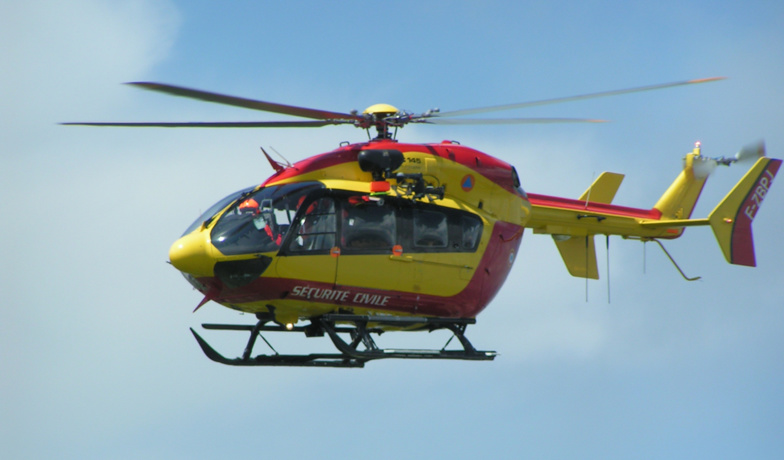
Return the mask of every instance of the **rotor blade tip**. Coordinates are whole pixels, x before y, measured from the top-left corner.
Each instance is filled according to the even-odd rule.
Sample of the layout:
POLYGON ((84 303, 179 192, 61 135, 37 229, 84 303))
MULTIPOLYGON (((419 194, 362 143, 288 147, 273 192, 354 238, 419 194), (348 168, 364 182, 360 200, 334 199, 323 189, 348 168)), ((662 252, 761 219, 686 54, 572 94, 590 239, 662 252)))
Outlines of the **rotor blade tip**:
POLYGON ((162 86, 158 83, 150 82, 139 81, 135 81, 137 82, 127 82, 124 84, 128 85, 135 86, 148 89, 162 86))
POLYGON ((709 82, 723 80, 728 78, 726 77, 721 76, 723 77, 713 77, 700 79, 690 80, 689 83, 696 83, 694 84, 709 82))

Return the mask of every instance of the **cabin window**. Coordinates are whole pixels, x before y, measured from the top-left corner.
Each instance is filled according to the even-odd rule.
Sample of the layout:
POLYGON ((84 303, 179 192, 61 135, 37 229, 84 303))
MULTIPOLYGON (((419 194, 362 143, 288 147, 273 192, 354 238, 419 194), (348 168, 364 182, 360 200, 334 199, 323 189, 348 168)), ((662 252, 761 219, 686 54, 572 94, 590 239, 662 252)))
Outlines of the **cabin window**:
MULTIPOLYGON (((317 190, 310 189, 307 194, 300 195, 291 229, 286 226, 278 226, 283 236, 283 255, 328 254, 332 248, 339 246, 344 255, 374 254, 392 254, 393 248, 397 245, 406 253, 474 252, 478 249, 483 230, 483 222, 479 216, 463 210, 453 209, 427 203, 420 203, 389 196, 376 200, 350 192, 317 190)), ((277 209, 275 213, 278 222, 289 218, 286 209, 277 209)))
POLYGON ((413 246, 419 248, 446 248, 448 245, 449 237, 447 221, 447 215, 439 211, 435 211, 415 209, 413 217, 413 246))
POLYGON ((464 214, 460 216, 460 226, 462 238, 461 247, 464 250, 474 250, 478 247, 482 231, 482 221, 477 217, 473 215, 464 214))
POLYGON ((385 197, 383 201, 361 200, 354 196, 340 198, 341 216, 339 224, 340 244, 344 254, 390 254, 394 246, 400 246, 404 253, 475 252, 479 245, 483 229, 483 221, 477 216, 468 212, 426 203, 418 203, 392 197, 385 197))
POLYGON ((347 203, 343 213, 342 224, 342 244, 345 249, 356 250, 364 252, 389 252, 397 242, 397 221, 394 208, 390 206, 371 201, 355 205, 347 203))

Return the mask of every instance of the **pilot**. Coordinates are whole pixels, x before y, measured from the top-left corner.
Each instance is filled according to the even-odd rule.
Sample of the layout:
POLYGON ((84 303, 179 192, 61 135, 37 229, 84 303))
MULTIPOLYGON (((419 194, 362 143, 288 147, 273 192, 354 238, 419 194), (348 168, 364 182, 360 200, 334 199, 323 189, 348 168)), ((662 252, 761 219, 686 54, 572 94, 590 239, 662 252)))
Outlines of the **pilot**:
POLYGON ((241 215, 250 215, 254 216, 253 221, 255 228, 260 231, 263 230, 270 239, 278 246, 280 246, 282 239, 282 235, 274 231, 273 230, 273 218, 272 211, 264 212, 260 211, 258 203, 255 199, 249 198, 241 203, 238 208, 241 215))
MULTIPOLYGON (((274 221, 272 212, 271 211, 267 212, 263 212, 262 215, 264 222, 264 230, 268 237, 278 246, 280 246, 282 242, 282 235, 279 233, 273 230, 274 221)), ((278 227, 275 225, 276 229, 278 227)))
POLYGON ((241 203, 239 206, 239 210, 240 214, 252 214, 254 215, 259 213, 259 206, 255 199, 249 198, 241 203))

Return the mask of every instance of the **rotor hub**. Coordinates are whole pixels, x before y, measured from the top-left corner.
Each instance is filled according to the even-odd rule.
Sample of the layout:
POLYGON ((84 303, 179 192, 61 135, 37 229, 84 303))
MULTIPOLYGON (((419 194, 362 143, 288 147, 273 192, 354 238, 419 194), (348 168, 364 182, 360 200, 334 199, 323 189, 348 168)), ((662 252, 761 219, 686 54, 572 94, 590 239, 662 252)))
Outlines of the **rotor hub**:
POLYGON ((391 105, 387 104, 379 103, 380 104, 375 104, 367 108, 363 111, 363 114, 370 115, 375 115, 377 119, 382 119, 389 116, 393 115, 399 112, 397 108, 391 105))

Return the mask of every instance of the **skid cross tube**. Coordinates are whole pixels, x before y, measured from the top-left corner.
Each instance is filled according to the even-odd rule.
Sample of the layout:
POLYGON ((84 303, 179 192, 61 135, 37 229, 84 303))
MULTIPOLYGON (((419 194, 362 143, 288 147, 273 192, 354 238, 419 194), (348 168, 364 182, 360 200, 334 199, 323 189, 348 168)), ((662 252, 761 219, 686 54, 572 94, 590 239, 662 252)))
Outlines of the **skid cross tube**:
POLYGON ((203 324, 204 329, 215 330, 244 331, 251 333, 241 357, 230 359, 220 354, 192 329, 191 331, 205 354, 209 359, 222 364, 237 366, 296 366, 319 367, 363 367, 366 362, 371 360, 392 358, 401 359, 450 359, 473 360, 493 360, 497 354, 493 351, 477 351, 465 336, 465 330, 469 324, 475 324, 474 318, 443 318, 383 316, 340 314, 328 314, 311 320, 310 325, 294 327, 290 329, 274 323, 270 324, 270 317, 262 317, 255 325, 203 324), (382 349, 377 346, 371 334, 381 335, 388 328, 392 328, 414 331, 448 329, 458 338, 463 350, 446 350, 446 345, 441 349, 436 350, 424 349, 382 349), (328 336, 338 352, 334 353, 293 354, 279 354, 261 334, 261 332, 296 332, 303 333, 308 337, 328 336), (261 354, 252 357, 254 346, 259 335, 270 347, 275 354, 261 354), (339 334, 348 334, 351 338, 350 342, 346 342, 339 334))

